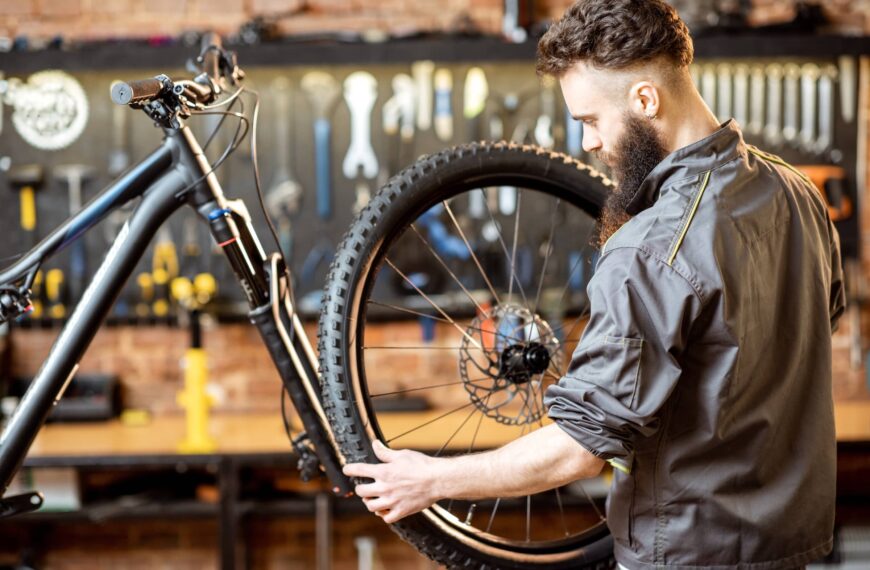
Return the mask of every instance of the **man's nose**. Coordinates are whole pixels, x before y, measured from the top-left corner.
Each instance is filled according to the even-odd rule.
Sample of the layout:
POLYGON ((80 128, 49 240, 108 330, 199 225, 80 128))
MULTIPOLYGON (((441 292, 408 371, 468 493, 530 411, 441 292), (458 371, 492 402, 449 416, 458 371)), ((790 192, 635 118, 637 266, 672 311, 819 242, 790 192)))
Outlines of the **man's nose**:
POLYGON ((582 146, 584 151, 588 153, 600 149, 602 145, 601 141, 599 137, 590 132, 592 129, 584 129, 583 133, 582 142, 582 146))

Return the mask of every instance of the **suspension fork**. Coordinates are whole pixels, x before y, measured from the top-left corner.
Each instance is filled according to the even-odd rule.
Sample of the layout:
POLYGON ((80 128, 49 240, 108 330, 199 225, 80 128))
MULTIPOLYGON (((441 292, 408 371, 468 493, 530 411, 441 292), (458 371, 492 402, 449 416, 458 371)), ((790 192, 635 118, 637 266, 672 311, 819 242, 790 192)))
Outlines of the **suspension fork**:
POLYGON ((342 496, 350 493, 353 487, 350 481, 341 471, 342 461, 339 447, 332 434, 322 403, 316 356, 291 301, 283 257, 275 252, 267 259, 261 247, 242 203, 230 201, 227 208, 214 210, 208 214, 210 228, 214 237, 222 248, 247 296, 251 309, 247 316, 258 330, 279 373, 292 402, 299 414, 320 464, 333 485, 333 491, 342 496))
MULTIPOLYGON (((333 485, 333 492, 342 496, 350 495, 354 487, 341 470, 344 461, 339 447, 333 436, 322 403, 316 356, 291 302, 283 257, 277 253, 267 257, 251 223, 249 214, 242 200, 227 200, 214 174, 205 175, 204 183, 190 195, 191 204, 207 223, 214 238, 226 256, 245 294, 250 309, 248 316, 261 335, 293 404, 299 414, 318 461, 333 485)), ((189 129, 183 126, 182 131, 190 152, 183 160, 196 161, 189 166, 208 174, 211 168, 189 129)))

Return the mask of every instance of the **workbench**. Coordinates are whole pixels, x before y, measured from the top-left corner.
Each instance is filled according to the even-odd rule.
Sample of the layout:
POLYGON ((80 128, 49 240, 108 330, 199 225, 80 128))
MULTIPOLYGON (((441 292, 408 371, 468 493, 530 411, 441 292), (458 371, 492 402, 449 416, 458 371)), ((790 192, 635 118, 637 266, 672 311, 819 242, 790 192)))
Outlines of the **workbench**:
MULTIPOLYGON (((170 468, 181 472, 191 469, 205 469, 215 474, 219 493, 216 503, 189 501, 172 504, 140 504, 113 510, 111 517, 216 517, 219 522, 219 559, 221 569, 246 567, 244 544, 239 539, 244 518, 250 515, 281 516, 315 515, 316 519, 318 568, 328 568, 331 551, 331 524, 334 513, 365 513, 361 503, 355 499, 335 501, 324 479, 306 484, 299 481, 298 489, 307 498, 269 502, 242 500, 239 496, 240 470, 252 468, 281 468, 293 473, 296 461, 279 414, 260 414, 216 415, 210 419, 210 432, 218 443, 217 451, 205 454, 180 454, 175 450, 184 433, 184 416, 156 416, 144 425, 124 425, 120 421, 80 424, 49 424, 44 427, 35 441, 25 462, 25 467, 134 470, 139 469, 170 468)), ((847 456, 854 451, 864 457, 870 449, 870 401, 838 402, 835 408, 838 443, 847 456)), ((441 414, 438 409, 422 412, 407 412, 381 415, 380 420, 385 433, 399 433, 403 426, 418 425, 441 414)), ((79 511, 68 513, 38 513, 16 517, 14 521, 57 522, 79 520, 92 520, 96 515, 105 516, 105 507, 95 511, 86 507, 79 511)), ((495 447, 507 441, 511 434, 497 426, 481 429, 477 439, 480 448, 495 447)), ((401 445, 431 452, 442 443, 430 440, 424 430, 417 434, 409 434, 401 445)), ((451 442, 451 447, 461 448, 469 444, 461 434, 451 442)))

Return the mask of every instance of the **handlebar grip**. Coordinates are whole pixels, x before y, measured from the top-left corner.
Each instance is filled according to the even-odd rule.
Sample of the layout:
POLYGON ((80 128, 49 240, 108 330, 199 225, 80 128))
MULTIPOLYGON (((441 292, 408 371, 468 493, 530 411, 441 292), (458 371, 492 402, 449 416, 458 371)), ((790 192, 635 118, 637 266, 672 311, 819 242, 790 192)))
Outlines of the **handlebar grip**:
POLYGON ((120 105, 124 105, 133 104, 154 99, 161 92, 164 87, 163 82, 156 78, 126 82, 119 81, 114 83, 111 88, 111 97, 113 102, 120 105))

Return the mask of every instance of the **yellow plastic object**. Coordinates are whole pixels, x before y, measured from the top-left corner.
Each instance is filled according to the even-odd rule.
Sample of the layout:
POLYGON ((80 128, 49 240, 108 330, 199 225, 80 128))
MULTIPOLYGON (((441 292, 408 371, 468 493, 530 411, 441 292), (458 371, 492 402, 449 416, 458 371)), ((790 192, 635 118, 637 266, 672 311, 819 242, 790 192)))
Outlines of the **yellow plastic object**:
POLYGON ((186 411, 186 436, 178 446, 179 452, 188 454, 213 452, 217 447, 216 441, 208 434, 208 423, 209 411, 214 402, 212 397, 206 393, 207 375, 207 364, 205 350, 192 348, 187 350, 185 360, 185 389, 177 395, 177 401, 186 411))
POLYGON ((151 414, 147 410, 141 409, 127 409, 122 411, 120 418, 122 424, 126 426, 144 426, 149 424, 151 420, 151 414))
POLYGON ((31 289, 31 302, 32 310, 30 314, 31 317, 37 319, 42 318, 43 314, 43 304, 41 298, 43 283, 43 274, 42 270, 38 270, 35 276, 31 289))
POLYGON ((58 319, 63 319, 66 315, 66 311, 61 294, 65 278, 62 269, 52 269, 47 272, 45 279, 46 296, 49 302, 48 313, 51 318, 58 319))
POLYGON ((140 273, 137 277, 137 283, 140 289, 140 299, 135 308, 135 312, 138 317, 143 318, 147 317, 151 314, 151 309, 150 305, 153 300, 154 294, 154 286, 152 277, 150 273, 140 273))
POLYGON ((186 308, 192 310, 197 310, 203 308, 213 298, 217 291, 217 282, 213 275, 206 273, 197 274, 193 281, 185 277, 178 277, 172 280, 171 285, 171 296, 186 308))
POLYGON ((36 215, 35 192, 33 187, 29 186, 24 186, 20 191, 20 221, 22 229, 29 231, 33 231, 36 226, 36 215))

